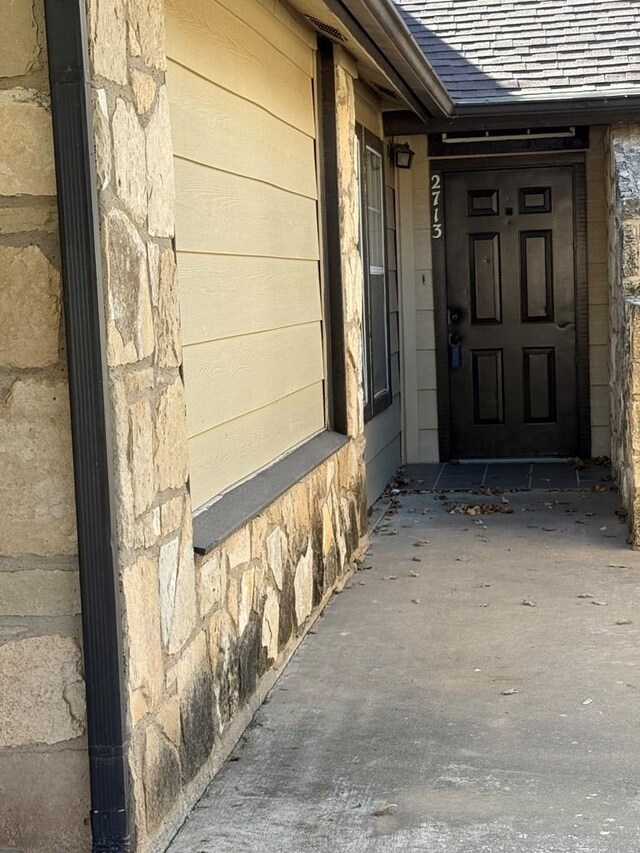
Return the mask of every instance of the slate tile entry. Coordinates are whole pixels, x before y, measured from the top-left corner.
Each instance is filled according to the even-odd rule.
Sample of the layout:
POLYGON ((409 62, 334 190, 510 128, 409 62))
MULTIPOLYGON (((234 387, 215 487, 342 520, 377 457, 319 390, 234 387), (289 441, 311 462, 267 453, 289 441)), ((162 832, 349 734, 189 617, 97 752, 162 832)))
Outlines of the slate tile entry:
POLYGON ((405 477, 408 482, 404 484, 408 491, 436 490, 441 491, 467 491, 480 488, 494 488, 511 491, 586 489, 602 486, 604 490, 611 485, 610 467, 593 463, 585 463, 585 467, 576 466, 572 461, 546 461, 506 462, 456 462, 425 464, 412 464, 405 466, 405 477))

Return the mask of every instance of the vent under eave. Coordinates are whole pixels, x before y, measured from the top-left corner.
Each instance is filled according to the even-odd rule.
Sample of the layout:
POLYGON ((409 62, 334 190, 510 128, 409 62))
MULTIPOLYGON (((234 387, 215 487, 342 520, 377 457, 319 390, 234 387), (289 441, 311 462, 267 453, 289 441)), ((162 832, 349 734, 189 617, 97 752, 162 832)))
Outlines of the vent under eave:
POLYGON ((348 40, 340 30, 334 26, 326 23, 316 17, 309 15, 304 16, 314 28, 317 31, 331 40, 345 44, 348 40))

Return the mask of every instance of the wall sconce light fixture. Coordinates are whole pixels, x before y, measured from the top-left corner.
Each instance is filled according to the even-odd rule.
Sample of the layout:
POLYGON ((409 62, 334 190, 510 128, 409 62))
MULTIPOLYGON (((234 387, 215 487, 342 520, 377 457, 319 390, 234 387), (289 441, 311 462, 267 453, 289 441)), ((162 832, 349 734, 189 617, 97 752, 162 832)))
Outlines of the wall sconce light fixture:
POLYGON ((415 153, 410 147, 408 143, 392 143, 390 146, 390 154, 394 167, 401 169, 411 169, 412 163, 415 153))

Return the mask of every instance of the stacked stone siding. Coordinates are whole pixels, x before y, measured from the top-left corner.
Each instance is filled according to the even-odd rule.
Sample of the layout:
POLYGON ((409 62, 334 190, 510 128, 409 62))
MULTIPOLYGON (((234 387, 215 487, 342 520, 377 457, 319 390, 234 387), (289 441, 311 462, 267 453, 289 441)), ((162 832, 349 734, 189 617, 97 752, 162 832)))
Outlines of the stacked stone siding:
POLYGON ((637 547, 640 543, 640 229, 640 125, 617 125, 610 129, 608 140, 609 164, 609 241, 611 374, 610 378, 611 400, 611 432, 612 460, 619 484, 621 503, 629 512, 630 541, 637 547))
POLYGON ((88 849, 88 789, 83 677, 80 647, 79 602, 69 408, 62 307, 55 181, 42 3, 23 0, 4 5, 0 41, 0 502, 0 799, 0 849, 10 851, 79 851, 88 849))
POLYGON ((181 375, 180 329, 173 236, 175 211, 170 119, 165 86, 164 17, 162 4, 152 0, 89 0, 92 97, 104 276, 109 398, 111 406, 119 563, 121 578, 134 845, 136 851, 160 850, 245 727, 255 706, 333 588, 341 582, 359 551, 366 524, 362 429, 361 352, 361 278, 357 248, 357 214, 353 144, 353 84, 348 74, 338 69, 343 211, 347 380, 350 415, 349 443, 206 557, 194 559, 184 390, 181 375))
MULTIPOLYGON (((343 55, 336 66, 337 112, 345 323, 344 334, 349 437, 344 446, 203 558, 194 553, 174 241, 175 204, 170 119, 165 86, 164 7, 158 0, 88 0, 92 106, 104 284, 107 381, 114 474, 117 549, 121 594, 133 851, 160 850, 227 755, 287 659, 331 593, 345 578, 364 544, 366 513, 361 362, 362 302, 354 144, 354 65, 343 55)), ((81 650, 72 458, 51 127, 42 7, 23 2, 11 4, 0 38, 0 382, 0 457, 2 461, 0 550, 0 849, 25 853, 56 850, 77 853, 90 849, 88 768, 81 650)))

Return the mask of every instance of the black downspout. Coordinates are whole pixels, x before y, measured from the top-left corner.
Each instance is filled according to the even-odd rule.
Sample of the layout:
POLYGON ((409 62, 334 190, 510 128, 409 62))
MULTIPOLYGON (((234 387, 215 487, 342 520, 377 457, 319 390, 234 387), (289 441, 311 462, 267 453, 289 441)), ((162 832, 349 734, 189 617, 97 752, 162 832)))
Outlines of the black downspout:
POLYGON ((45 0, 45 10, 61 248, 63 292, 68 358, 80 578, 91 797, 91 821, 94 853, 128 853, 130 848, 128 776, 117 553, 115 529, 105 351, 104 315, 97 193, 90 102, 90 83, 85 0, 45 0))

